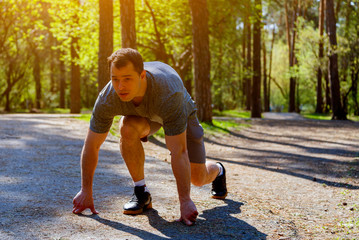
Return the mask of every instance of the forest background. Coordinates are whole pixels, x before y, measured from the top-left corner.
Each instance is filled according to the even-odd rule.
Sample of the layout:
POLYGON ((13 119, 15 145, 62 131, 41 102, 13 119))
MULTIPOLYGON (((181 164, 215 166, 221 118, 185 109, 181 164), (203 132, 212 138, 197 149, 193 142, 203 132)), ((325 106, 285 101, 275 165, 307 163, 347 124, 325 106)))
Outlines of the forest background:
POLYGON ((359 63, 359 1, 355 0, 188 0, 60 0, 0 0, 0 112, 33 111, 62 108, 73 113, 79 113, 83 109, 91 109, 100 90, 110 79, 106 59, 112 52, 122 47, 138 48, 145 61, 161 61, 169 64, 179 73, 187 89, 197 102, 200 120, 210 122, 214 111, 238 109, 251 111, 251 117, 260 117, 263 111, 313 112, 331 114, 333 119, 346 119, 348 115, 359 115, 358 93, 359 63))

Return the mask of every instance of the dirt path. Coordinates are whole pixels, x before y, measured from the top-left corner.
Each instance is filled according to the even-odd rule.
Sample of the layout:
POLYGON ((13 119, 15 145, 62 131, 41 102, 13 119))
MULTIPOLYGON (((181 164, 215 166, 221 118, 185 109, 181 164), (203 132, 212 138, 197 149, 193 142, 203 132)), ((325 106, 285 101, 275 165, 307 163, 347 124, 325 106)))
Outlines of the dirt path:
POLYGON ((227 169, 229 194, 227 200, 220 201, 209 198, 210 186, 192 187, 192 196, 200 213, 196 227, 187 227, 174 221, 179 213, 175 181, 171 171, 168 152, 163 146, 163 139, 153 139, 145 144, 146 154, 146 180, 153 197, 153 209, 142 215, 134 217, 123 215, 121 209, 132 193, 131 181, 118 149, 117 139, 110 135, 102 147, 94 184, 95 204, 100 214, 92 217, 89 213, 79 216, 72 214, 72 199, 80 187, 80 176, 79 157, 88 124, 75 119, 50 115, 18 115, 0 115, 0 239, 359 239, 359 123, 335 121, 281 120, 266 119, 258 120, 238 120, 252 126, 224 135, 207 137, 206 144, 209 159, 223 162, 227 169))

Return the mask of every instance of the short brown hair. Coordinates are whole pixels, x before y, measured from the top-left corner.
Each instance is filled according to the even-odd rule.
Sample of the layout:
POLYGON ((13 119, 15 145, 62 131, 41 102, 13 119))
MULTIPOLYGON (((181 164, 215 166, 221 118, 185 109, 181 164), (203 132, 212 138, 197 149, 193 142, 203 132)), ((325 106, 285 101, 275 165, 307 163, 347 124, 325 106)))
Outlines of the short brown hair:
POLYGON ((143 65, 143 59, 141 55, 137 50, 130 48, 121 48, 113 53, 109 58, 108 56, 109 69, 111 69, 111 64, 113 63, 115 67, 119 69, 120 68, 125 66, 130 62, 133 64, 135 71, 141 74, 144 68, 143 65))

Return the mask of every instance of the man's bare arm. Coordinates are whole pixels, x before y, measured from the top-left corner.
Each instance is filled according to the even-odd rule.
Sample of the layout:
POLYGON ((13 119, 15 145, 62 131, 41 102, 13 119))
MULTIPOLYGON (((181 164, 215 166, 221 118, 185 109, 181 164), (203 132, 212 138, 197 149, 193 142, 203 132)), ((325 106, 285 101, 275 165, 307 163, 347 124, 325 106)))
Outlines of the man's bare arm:
POLYGON ((196 220, 198 213, 196 208, 193 202, 190 197, 191 172, 186 143, 186 131, 181 134, 174 136, 165 136, 166 144, 171 153, 171 163, 173 172, 176 179, 178 193, 180 202, 181 214, 180 221, 184 221, 185 224, 189 225, 193 225, 196 220))
POLYGON ((96 133, 89 129, 84 144, 82 151, 81 158, 81 189, 79 193, 75 197, 73 201, 74 206, 73 211, 75 213, 80 213, 88 207, 93 213, 97 213, 94 207, 93 200, 93 191, 92 193, 93 178, 98 161, 98 155, 100 148, 102 144, 105 140, 108 134, 109 133, 96 133))

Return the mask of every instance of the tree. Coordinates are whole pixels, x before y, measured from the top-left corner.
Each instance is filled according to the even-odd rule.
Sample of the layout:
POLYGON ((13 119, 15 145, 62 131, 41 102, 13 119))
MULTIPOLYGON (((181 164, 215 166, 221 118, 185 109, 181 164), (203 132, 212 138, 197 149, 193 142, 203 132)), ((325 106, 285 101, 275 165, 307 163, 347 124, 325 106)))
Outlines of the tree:
POLYGON ((130 48, 137 49, 136 38, 135 15, 135 1, 133 0, 120 0, 120 4, 121 26, 121 44, 123 48, 130 48))
POLYGON ((255 0, 254 22, 253 29, 253 79, 251 109, 251 118, 261 118, 261 61, 261 37, 262 11, 261 0, 255 0))
POLYGON ((145 0, 145 3, 147 7, 149 10, 153 24, 154 35, 155 39, 155 43, 153 47, 151 47, 157 59, 164 62, 164 63, 168 63, 169 61, 169 57, 170 57, 166 50, 164 37, 162 35, 158 27, 158 21, 154 11, 150 4, 147 0, 145 0))
POLYGON ((208 18, 207 1, 205 0, 189 0, 192 17, 193 50, 194 62, 194 70, 195 92, 195 99, 197 103, 198 111, 197 110, 198 117, 200 121, 208 122, 212 123, 212 110, 210 72, 210 63, 209 40, 208 18))
POLYGON ((232 0, 227 1, 221 0, 208 1, 208 10, 210 13, 209 25, 211 42, 210 47, 211 60, 212 102, 213 108, 220 111, 237 108, 240 103, 239 99, 243 99, 243 68, 243 58, 239 57, 243 54, 240 48, 240 43, 244 41, 241 37, 242 33, 242 25, 239 29, 237 23, 243 19, 242 3, 232 0), (221 9, 217 7, 221 5, 221 9))
MULTIPOLYGON (((98 64, 98 92, 100 92, 110 79, 110 74, 107 59, 113 52, 113 0, 100 0, 99 3, 99 41, 98 64)), ((121 12, 122 10, 122 4, 121 6, 121 12)), ((122 13, 121 18, 122 20, 122 13)))
POLYGON ((6 83, 7 83, 6 87, 2 93, 1 94, 1 98, 5 98, 5 109, 3 109, 7 112, 11 112, 11 92, 12 90, 18 82, 24 78, 26 71, 26 67, 30 58, 27 55, 25 62, 22 58, 21 51, 18 45, 16 45, 16 49, 12 49, 12 53, 11 55, 7 53, 6 52, 5 58, 8 63, 6 67, 8 68, 5 70, 6 78, 6 83), (13 51, 17 51, 14 53, 13 51))
MULTIPOLYGON (((71 84, 70 95, 71 99, 70 106, 70 112, 73 113, 80 113, 81 109, 81 81, 80 76, 79 56, 78 52, 79 50, 79 46, 78 44, 79 38, 76 33, 76 31, 75 30, 71 37, 71 84)), ((79 22, 78 15, 73 15, 75 26, 77 27, 79 22)), ((80 4, 79 0, 71 0, 74 1, 75 6, 80 4)))
POLYGON ((269 93, 270 91, 268 78, 267 71, 267 51, 265 43, 265 41, 260 41, 262 42, 263 60, 263 94, 264 102, 263 100, 264 106, 264 108, 263 108, 265 112, 269 112, 270 109, 269 104, 269 93))
POLYGON ((28 69, 31 69, 29 65, 31 61, 32 50, 29 46, 29 36, 30 29, 35 28, 38 23, 37 15, 38 13, 36 8, 32 3, 34 2, 20 1, 1 1, 0 4, 0 56, 0 63, 2 67, 0 69, 0 100, 5 100, 5 105, 4 110, 9 112, 24 98, 23 93, 24 89, 29 89, 29 82, 26 76, 30 73, 28 69), (16 90, 18 94, 12 94, 16 90))
POLYGON ((35 81, 36 95, 35 105, 37 109, 40 109, 41 107, 42 94, 41 77, 41 65, 40 67, 41 62, 40 58, 40 54, 36 49, 33 51, 34 57, 33 76, 35 81))
POLYGON ((326 19, 328 31, 329 40, 330 44, 329 57, 329 79, 330 79, 332 111, 333 112, 332 119, 335 120, 346 120, 346 114, 343 107, 341 100, 340 91, 340 86, 338 70, 338 56, 336 52, 337 48, 336 24, 334 12, 334 7, 333 0, 326 0, 326 19))
MULTIPOLYGON (((293 5, 294 6, 293 13, 293 17, 292 21, 290 21, 289 16, 288 4, 288 0, 285 0, 286 25, 287 40, 289 52, 289 64, 290 68, 293 68, 295 64, 295 56, 294 49, 295 51, 296 30, 295 25, 297 18, 298 5, 297 0, 294 0, 293 5)), ((290 79, 289 103, 289 107, 288 111, 291 112, 295 112, 295 99, 296 85, 296 81, 295 77, 291 76, 290 79)))
POLYGON ((347 7, 350 9, 347 15, 351 17, 351 27, 347 30, 352 34, 347 34, 349 35, 348 39, 350 40, 350 48, 351 50, 349 55, 350 63, 351 86, 352 94, 352 99, 351 97, 352 103, 353 112, 355 116, 359 116, 359 103, 358 94, 359 72, 359 64, 358 66, 359 58, 359 4, 357 1, 356 5, 350 5, 350 2, 347 7))
POLYGON ((171 65, 179 74, 184 83, 185 87, 190 94, 192 93, 192 50, 191 19, 190 10, 188 6, 188 1, 184 0, 180 1, 174 0, 170 0, 166 1, 166 8, 163 8, 162 2, 146 0, 136 6, 136 12, 141 13, 136 15, 137 29, 137 46, 140 50, 142 55, 148 60, 153 60, 162 61, 171 65))
POLYGON ((276 35, 275 28, 273 28, 272 33, 271 45, 270 49, 269 58, 269 64, 268 81, 268 86, 267 91, 268 89, 267 96, 267 105, 268 103, 267 109, 269 112, 270 108, 270 98, 272 74, 272 70, 273 52, 274 44, 276 35))
POLYGON ((354 115, 359 115, 359 107, 357 93, 358 95, 358 83, 359 65, 358 67, 359 53, 358 41, 359 29, 358 24, 359 22, 358 17, 359 3, 352 3, 351 1, 347 1, 346 4, 339 7, 337 5, 337 15, 341 15, 344 17, 340 17, 339 24, 343 27, 340 32, 342 38, 338 44, 340 46, 339 48, 338 55, 341 57, 338 59, 339 67, 339 77, 341 85, 344 88, 341 92, 344 111, 347 113, 354 113, 354 115), (342 14, 339 13, 338 9, 341 9, 342 14), (352 79, 350 84, 349 79, 352 79))
POLYGON ((249 1, 245 4, 247 8, 247 14, 245 19, 246 37, 247 48, 246 61, 246 68, 245 85, 246 105, 246 110, 250 110, 251 108, 251 103, 252 77, 252 43, 251 14, 251 1, 249 1))
POLYGON ((65 99, 66 81, 66 71, 65 62, 62 60, 60 60, 59 67, 60 72, 59 81, 59 107, 61 108, 65 108, 66 106, 65 99))
MULTIPOLYGON (((320 0, 319 15, 319 31, 320 37, 319 48, 319 52, 318 56, 319 58, 319 62, 321 62, 324 56, 324 45, 323 41, 324 21, 324 11, 325 13, 324 5, 324 1, 326 0, 320 0)), ((319 66, 317 72, 317 89, 316 108, 316 113, 323 113, 323 108, 322 79, 322 73, 321 66, 319 66)))

